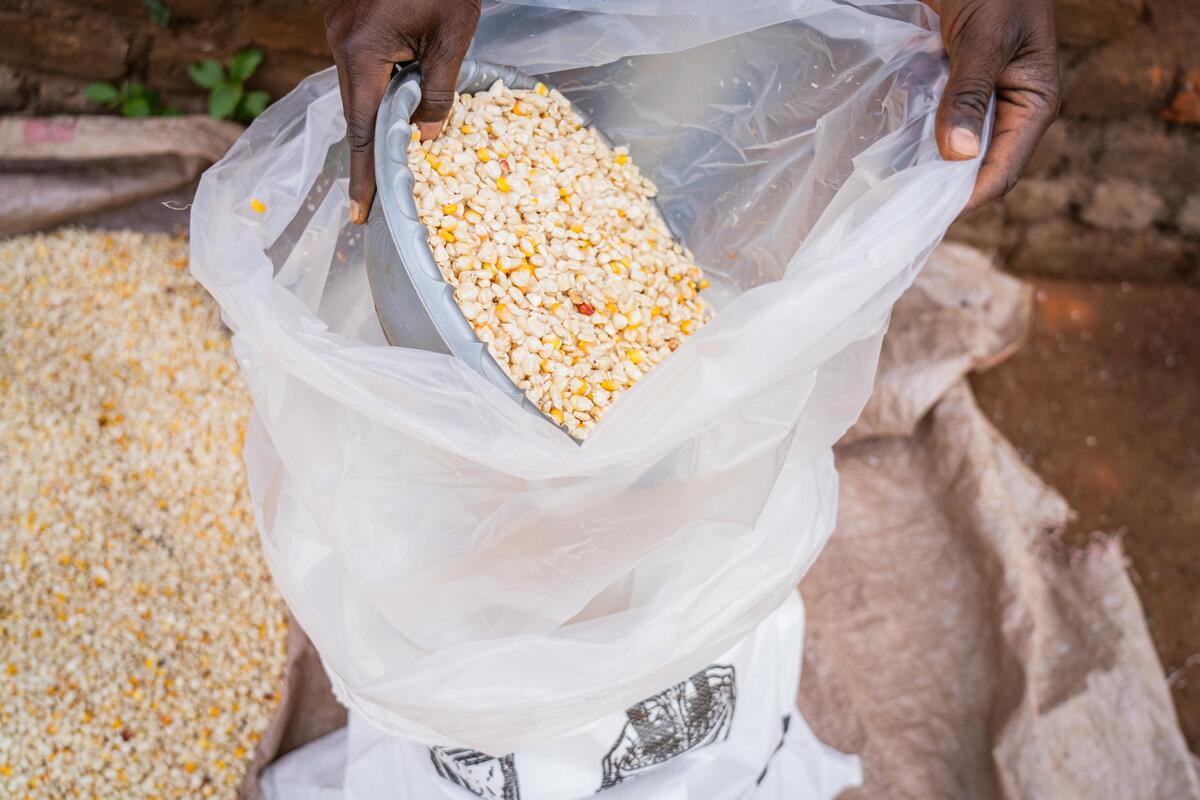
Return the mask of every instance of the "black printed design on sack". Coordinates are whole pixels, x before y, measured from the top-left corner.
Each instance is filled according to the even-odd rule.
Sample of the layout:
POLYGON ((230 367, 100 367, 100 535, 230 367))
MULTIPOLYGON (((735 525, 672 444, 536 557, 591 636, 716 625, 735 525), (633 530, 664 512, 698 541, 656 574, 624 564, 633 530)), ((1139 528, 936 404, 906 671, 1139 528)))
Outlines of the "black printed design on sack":
POLYGON ((430 757, 435 769, 440 776, 486 800, 521 800, 513 754, 500 757, 494 757, 478 751, 466 748, 431 747, 430 757))
POLYGON ((627 720, 619 737, 602 762, 603 777, 600 792, 686 752, 728 738, 736 702, 736 673, 733 665, 711 665, 682 682, 627 709, 627 720))
POLYGON ((790 727, 791 719, 791 715, 789 714, 782 717, 782 733, 779 742, 769 758, 767 763, 756 780, 756 785, 762 784, 767 775, 771 761, 774 757, 783 747, 786 742, 786 738, 790 727))

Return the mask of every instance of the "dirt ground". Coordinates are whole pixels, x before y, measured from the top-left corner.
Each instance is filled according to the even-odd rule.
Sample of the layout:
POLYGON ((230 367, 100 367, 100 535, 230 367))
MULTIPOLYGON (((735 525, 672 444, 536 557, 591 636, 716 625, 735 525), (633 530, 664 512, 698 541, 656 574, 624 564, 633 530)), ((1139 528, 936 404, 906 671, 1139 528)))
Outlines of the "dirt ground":
POLYGON ((1064 536, 1069 543, 1081 544, 1100 531, 1121 536, 1157 648, 1171 685, 1182 726, 1193 752, 1200 752, 1200 290, 1183 287, 1036 281, 1037 299, 1030 338, 1008 362, 972 380, 980 405, 1038 473, 1065 496, 1079 514, 1064 536))

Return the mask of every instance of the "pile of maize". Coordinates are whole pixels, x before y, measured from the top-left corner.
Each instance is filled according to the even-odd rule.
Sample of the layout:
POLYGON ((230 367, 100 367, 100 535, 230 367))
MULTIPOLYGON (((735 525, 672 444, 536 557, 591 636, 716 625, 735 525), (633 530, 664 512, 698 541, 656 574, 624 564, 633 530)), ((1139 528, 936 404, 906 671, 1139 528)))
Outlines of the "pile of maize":
POLYGON ((241 450, 250 403, 215 306, 187 272, 187 243, 162 235, 67 232, 0 240, 0 545, 0 798, 235 798, 281 694, 287 620, 262 558, 246 487, 241 450))

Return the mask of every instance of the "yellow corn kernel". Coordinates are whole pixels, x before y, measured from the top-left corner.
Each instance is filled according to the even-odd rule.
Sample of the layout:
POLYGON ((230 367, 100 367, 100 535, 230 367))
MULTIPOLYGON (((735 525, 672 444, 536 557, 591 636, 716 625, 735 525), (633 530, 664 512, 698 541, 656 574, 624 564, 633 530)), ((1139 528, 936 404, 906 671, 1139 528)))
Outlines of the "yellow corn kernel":
POLYGON ((545 97, 548 93, 548 89, 543 83, 539 82, 534 87, 534 92, 545 97))
POLYGON ((411 142, 419 142, 421 139, 421 135, 419 129, 415 126, 413 126, 411 134, 411 142))
POLYGON ((477 148, 475 152, 479 161, 483 162, 487 162, 491 160, 491 156, 486 148, 481 147, 477 148))
POLYGON ((644 358, 644 354, 639 350, 630 350, 627 354, 628 359, 635 365, 640 364, 644 358))
POLYGON ((511 110, 514 115, 521 116, 527 116, 529 115, 527 110, 522 103, 518 101, 519 102, 515 102, 511 110))
POLYGON ((447 204, 442 206, 442 210, 443 214, 448 215, 453 215, 457 214, 459 210, 459 206, 456 204, 447 204))
POLYGON ((250 201, 250 208, 256 213, 263 214, 266 210, 266 205, 260 200, 256 198, 252 198, 250 201))
POLYGON ((447 244, 456 243, 456 238, 451 230, 444 228, 438 231, 438 236, 443 239, 447 244))
POLYGON ((615 162, 622 165, 628 163, 630 159, 627 154, 618 154, 615 159, 615 162))
POLYGON ((617 306, 612 302, 608 302, 605 306, 605 310, 610 314, 615 314, 618 310, 617 306))
POLYGON ((619 217, 624 218, 626 217, 626 213, 624 209, 618 207, 617 212, 617 213, 619 217))
POLYGON ((559 187, 559 197, 565 200, 571 196, 569 191, 564 187, 559 187))
POLYGON ((438 159, 431 153, 426 153, 424 157, 427 163, 431 167, 436 169, 440 163, 438 159))
POLYGON ((655 317, 660 316, 662 312, 662 308, 656 305, 651 309, 650 314, 651 317, 655 317))
POLYGON ((447 166, 443 163, 439 162, 437 166, 434 167, 435 170, 439 175, 446 176, 453 174, 453 170, 447 166))
POLYGON ((460 127, 460 131, 465 135, 469 135, 474 133, 474 129, 464 123, 460 127))
POLYGON ((541 339, 542 343, 551 346, 555 350, 561 349, 562 343, 559 338, 552 336, 546 336, 541 339))
POLYGON ((501 175, 497 180, 496 185, 498 190, 506 193, 511 191, 511 186, 505 175, 501 175))
POLYGON ((505 303, 498 303, 495 308, 496 314, 498 319, 504 322, 511 320, 512 315, 510 308, 505 303))
POLYGON ((581 224, 575 223, 569 226, 569 230, 574 233, 583 233, 583 228, 581 224))
POLYGON ((7 764, 2 764, 4 765, 0 765, 0 773, 6 777, 11 777, 13 773, 13 769, 11 765, 7 764))
POLYGON ((549 358, 545 358, 540 361, 539 366, 540 371, 547 372, 547 367, 549 364, 549 358))
POLYGON ((588 396, 591 392, 591 388, 586 381, 582 381, 580 386, 572 393, 575 396, 588 396))
POLYGON ((549 310, 552 314, 556 315, 560 315, 563 310, 562 304, 556 302, 551 304, 549 310))
POLYGON ((558 408, 552 408, 550 411, 550 415, 553 420, 557 423, 561 425, 563 422, 564 415, 562 410, 558 408))
POLYGON ((617 383, 610 379, 605 379, 601 381, 601 387, 607 391, 612 392, 616 391, 619 388, 617 383))
POLYGON ((682 273, 671 276, 672 281, 677 282, 682 282, 684 275, 682 273))
POLYGON ((690 319, 684 319, 680 324, 680 328, 681 332, 685 335, 689 335, 692 333, 693 321, 690 319))
POLYGON ((709 288, 710 284, 708 279, 701 279, 697 284, 699 289, 702 290, 709 288))
POLYGON ((577 340, 577 347, 581 352, 585 354, 589 354, 591 346, 591 343, 586 340, 577 340))

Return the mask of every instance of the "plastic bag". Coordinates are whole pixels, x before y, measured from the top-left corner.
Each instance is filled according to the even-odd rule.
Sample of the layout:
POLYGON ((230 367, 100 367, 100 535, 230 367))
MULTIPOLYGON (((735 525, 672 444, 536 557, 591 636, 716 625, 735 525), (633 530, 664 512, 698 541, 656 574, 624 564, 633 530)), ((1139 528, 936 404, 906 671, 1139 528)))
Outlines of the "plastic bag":
POLYGON ((819 743, 796 707, 805 625, 803 606, 796 592, 736 646, 690 677, 618 714, 599 719, 565 737, 497 757, 459 748, 431 748, 381 733, 351 712, 347 726, 284 756, 265 770, 261 784, 266 800, 375 800, 386 797, 461 800, 469 792, 483 798, 514 800, 576 800, 602 793, 605 800, 697 800, 829 800, 862 783, 861 767, 856 757, 844 755, 819 743))
POLYGON ((969 196, 978 164, 941 162, 933 140, 934 113, 945 73, 935 19, 920 3, 749 2, 732 11, 715 3, 531 0, 486 7, 472 55, 549 76, 658 183, 663 212, 705 269, 728 287, 714 320, 622 398, 580 448, 450 356, 384 346, 363 269, 361 233, 348 225, 343 123, 335 73, 317 73, 260 117, 201 184, 192 214, 192 271, 222 305, 255 406, 245 449, 250 486, 269 563, 280 589, 320 652, 341 699, 383 730, 422 741, 504 753, 566 733, 676 683, 739 641, 790 594, 833 528, 837 492, 831 445, 855 420, 868 395, 889 310, 969 196))

